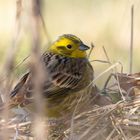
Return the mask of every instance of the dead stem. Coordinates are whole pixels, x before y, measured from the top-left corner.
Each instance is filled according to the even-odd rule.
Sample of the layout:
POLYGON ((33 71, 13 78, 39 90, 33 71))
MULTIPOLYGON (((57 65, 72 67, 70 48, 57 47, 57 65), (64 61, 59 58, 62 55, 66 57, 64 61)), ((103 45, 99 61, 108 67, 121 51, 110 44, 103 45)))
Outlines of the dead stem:
POLYGON ((130 58, 129 62, 130 60, 130 68, 129 66, 130 70, 130 74, 132 74, 133 62, 133 43, 134 29, 134 5, 132 5, 131 8, 131 26, 130 39, 130 56, 129 56, 130 58))

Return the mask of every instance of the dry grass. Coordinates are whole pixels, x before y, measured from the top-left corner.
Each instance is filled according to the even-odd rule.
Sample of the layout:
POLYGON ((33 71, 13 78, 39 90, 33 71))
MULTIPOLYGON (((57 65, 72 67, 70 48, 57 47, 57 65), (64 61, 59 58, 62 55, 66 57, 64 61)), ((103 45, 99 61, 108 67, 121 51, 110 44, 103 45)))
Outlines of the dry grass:
MULTIPOLYGON (((120 99, 122 100, 115 102, 117 103, 101 106, 95 105, 89 110, 73 116, 72 120, 69 120, 69 122, 73 122, 73 125, 64 131, 64 139, 79 140, 86 140, 84 139, 92 140, 96 140, 100 139, 105 140, 121 140, 119 139, 126 140, 138 140, 140 137, 140 90, 136 90, 132 91, 136 94, 131 94, 126 96, 126 93, 124 89, 120 86, 121 90, 125 100, 120 99)), ((11 138, 18 139, 23 139, 27 138, 32 139, 34 135, 31 128, 34 123, 30 120, 28 120, 28 116, 24 116, 24 119, 22 119, 22 122, 18 122, 18 123, 14 120, 11 119, 9 122, 5 122, 1 120, 1 130, 5 129, 6 128, 9 134, 13 135, 13 137, 11 138)), ((121 94, 117 85, 117 79, 116 81, 116 85, 107 85, 110 87, 106 87, 107 93, 113 96, 112 94, 121 94), (116 86, 115 88, 113 87, 116 86)), ((52 124, 47 123, 47 124, 40 120, 38 120, 37 124, 36 124, 40 135, 41 132, 40 129, 42 130, 42 128, 48 127, 52 124)), ((135 77, 135 83, 139 82, 139 78, 135 77)), ((131 84, 133 84, 134 80, 131 79, 131 84)), ((138 84, 135 88, 140 88, 138 84)), ((125 75, 127 78, 131 78, 130 77, 125 75)), ((101 101, 98 99, 97 103, 101 101)), ((102 103, 106 105, 106 102, 102 103)), ((129 89, 131 88, 129 85, 129 89)), ((41 133, 40 138, 42 135, 41 133)), ((125 84, 127 83, 126 81, 125 84)))
MULTIPOLYGON (((41 13, 40 0, 32 0, 29 7, 30 11, 31 27, 32 44, 31 51, 31 61, 29 67, 36 72, 36 76, 34 81, 36 86, 35 92, 36 114, 29 113, 24 109, 18 108, 16 115, 9 111, 8 107, 1 113, 0 132, 0 139, 3 140, 11 139, 12 140, 30 140, 34 139, 39 140, 47 139, 48 132, 48 128, 55 129, 55 133, 63 133, 55 139, 62 140, 62 139, 67 140, 100 140, 140 140, 140 73, 134 74, 129 75, 122 73, 122 67, 120 62, 113 64, 110 60, 106 52, 105 48, 103 48, 106 56, 107 60, 94 60, 90 62, 98 61, 109 64, 108 68, 98 75, 91 84, 95 84, 96 80, 100 78, 111 70, 111 74, 107 80, 103 89, 101 90, 95 91, 93 99, 92 99, 94 105, 91 106, 90 109, 84 111, 79 114, 76 113, 77 105, 73 114, 72 119, 66 121, 71 125, 62 130, 64 131, 62 132, 58 130, 63 127, 61 121, 64 120, 54 121, 43 119, 42 109, 44 105, 39 102, 43 100, 40 93, 40 86, 44 80, 43 77, 43 71, 42 67, 39 63, 40 54, 40 26, 44 25, 43 26, 46 37, 49 38, 45 26, 41 13), (121 73, 118 69, 119 65, 121 68, 121 73), (96 101, 96 106, 94 103, 96 101)), ((1 102, 7 103, 9 100, 9 94, 12 88, 13 70, 18 67, 14 65, 15 58, 18 48, 18 39, 21 29, 22 12, 24 12, 22 7, 23 5, 23 0, 18 0, 17 3, 16 26, 15 34, 12 45, 5 63, 4 69, 5 73, 5 79, 1 80, 2 81, 0 86, 2 99, 1 102)), ((89 54, 89 58, 92 51, 92 49, 89 54)))

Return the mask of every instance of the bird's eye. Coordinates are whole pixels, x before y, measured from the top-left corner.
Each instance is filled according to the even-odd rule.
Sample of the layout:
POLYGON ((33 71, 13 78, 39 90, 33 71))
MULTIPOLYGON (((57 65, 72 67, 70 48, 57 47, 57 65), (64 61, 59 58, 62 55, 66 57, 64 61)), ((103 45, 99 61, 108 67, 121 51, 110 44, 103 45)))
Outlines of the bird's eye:
POLYGON ((67 48, 70 49, 72 48, 72 45, 68 44, 70 45, 67 45, 67 48))

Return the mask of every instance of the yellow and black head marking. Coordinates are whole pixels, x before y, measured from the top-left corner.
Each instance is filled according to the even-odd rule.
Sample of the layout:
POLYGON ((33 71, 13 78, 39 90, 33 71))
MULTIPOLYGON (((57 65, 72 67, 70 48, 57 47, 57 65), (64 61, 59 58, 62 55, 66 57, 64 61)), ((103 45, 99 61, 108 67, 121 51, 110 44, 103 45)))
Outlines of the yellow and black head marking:
POLYGON ((86 50, 87 50, 90 48, 82 42, 79 38, 74 35, 70 34, 65 34, 61 36, 50 46, 49 50, 54 53, 62 55, 69 57, 76 58, 86 58, 86 50))

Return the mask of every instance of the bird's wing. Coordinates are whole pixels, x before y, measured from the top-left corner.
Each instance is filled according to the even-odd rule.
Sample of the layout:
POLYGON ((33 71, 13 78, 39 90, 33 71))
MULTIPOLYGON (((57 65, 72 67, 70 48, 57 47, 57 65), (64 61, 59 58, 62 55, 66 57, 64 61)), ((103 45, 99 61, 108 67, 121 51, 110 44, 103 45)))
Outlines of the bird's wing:
MULTIPOLYGON (((45 64, 45 68, 46 74, 44 75, 45 77, 45 81, 43 85, 42 86, 43 90, 42 93, 46 98, 50 98, 56 96, 64 95, 64 96, 73 91, 75 92, 75 91, 83 89, 87 84, 86 81, 89 81, 89 74, 86 72, 87 68, 87 62, 83 60, 79 59, 79 61, 78 61, 74 59, 67 59, 63 57, 63 58, 53 55, 53 56, 50 54, 45 54, 47 55, 43 55, 44 61, 43 59, 43 64, 45 64), (72 60, 72 64, 71 62, 72 60)), ((32 79, 33 77, 32 72, 30 72, 24 75, 11 93, 11 98, 19 101, 20 102, 25 100, 24 98, 27 94, 30 96, 34 95, 33 94, 33 89, 34 87, 32 82, 33 80, 32 79)))
MULTIPOLYGON (((55 73, 49 74, 49 78, 46 77, 46 81, 44 82, 43 89, 43 96, 47 97, 45 98, 50 98, 55 96, 65 95, 63 96, 67 95, 70 90, 74 90, 78 85, 79 81, 80 83, 81 77, 80 75, 73 75, 68 73, 60 72, 59 73, 55 73)), ((21 104, 25 102, 29 102, 27 101, 28 99, 26 98, 25 100, 25 97, 32 96, 33 94, 33 85, 31 84, 32 78, 31 73, 28 73, 24 75, 18 83, 13 90, 10 95, 10 97, 12 100, 11 104, 13 105, 11 106, 21 104)))
POLYGON ((65 93, 65 95, 69 92, 67 91, 74 90, 79 87, 78 86, 78 85, 81 79, 81 75, 77 75, 66 73, 62 71, 60 72, 49 74, 51 75, 51 79, 50 81, 46 81, 43 88, 44 88, 44 96, 49 97, 47 98, 54 96, 59 96, 63 94, 64 95, 65 93))
POLYGON ((11 108, 15 106, 21 105, 21 106, 29 103, 30 101, 26 98, 25 97, 26 94, 28 93, 26 89, 26 86, 30 84, 29 83, 31 78, 31 73, 29 72, 25 74, 24 74, 20 80, 12 91, 10 95, 9 106, 9 108, 11 108))
POLYGON ((48 97, 48 98, 53 96, 66 95, 73 90, 74 92, 76 89, 78 90, 83 88, 80 83, 83 78, 83 74, 84 74, 86 69, 87 63, 86 59, 80 59, 68 58, 64 56, 52 54, 47 54, 46 52, 43 56, 43 62, 44 62, 46 66, 46 70, 48 74, 46 75, 49 76, 45 78, 47 79, 45 82, 43 87, 44 91, 44 96, 48 97))
POLYGON ((10 98, 14 97, 17 93, 19 93, 21 89, 22 89, 27 81, 28 78, 30 73, 29 72, 24 75, 23 76, 17 84, 13 90, 10 95, 10 98))

